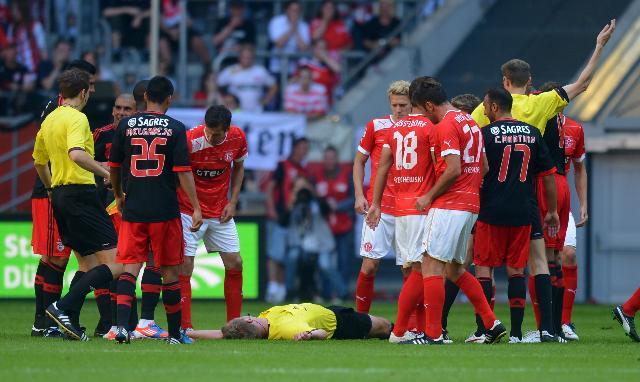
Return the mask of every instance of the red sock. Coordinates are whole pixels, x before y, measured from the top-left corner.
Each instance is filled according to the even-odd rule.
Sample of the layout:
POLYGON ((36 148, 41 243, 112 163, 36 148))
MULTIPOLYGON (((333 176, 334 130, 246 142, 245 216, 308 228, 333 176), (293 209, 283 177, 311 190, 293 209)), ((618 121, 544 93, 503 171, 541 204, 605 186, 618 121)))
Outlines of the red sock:
POLYGON ((564 282, 565 287, 563 297, 563 301, 562 324, 569 324, 572 320, 572 312, 575 298, 576 294, 578 277, 577 270, 577 266, 573 266, 563 265, 562 267, 564 282))
POLYGON ((362 313, 369 313, 370 308, 374 291, 374 287, 375 275, 367 275, 360 271, 357 281, 356 288, 356 311, 362 313))
MULTIPOLYGON (((416 313, 416 328, 417 332, 421 332, 424 333, 426 329, 426 312, 423 301, 419 303, 418 304, 415 311, 416 313)), ((423 289, 423 295, 424 293, 424 286, 423 289)))
POLYGON ((475 310, 482 318, 485 328, 490 329, 493 325, 496 317, 491 309, 482 289, 482 287, 477 279, 468 272, 466 271, 459 277, 456 283, 469 299, 474 306, 475 310))
POLYGON ((444 303, 445 294, 444 285, 444 278, 441 276, 431 276, 423 279, 425 316, 426 316, 425 325, 425 334, 429 337, 433 339, 439 338, 442 334, 442 314, 444 303))
POLYGON ((398 303, 398 310, 396 320, 394 326, 394 334, 397 336, 403 336, 406 331, 417 326, 415 314, 417 305, 420 305, 423 300, 423 289, 422 276, 421 272, 413 271, 405 281, 399 296, 398 303), (410 317, 414 317, 414 324, 410 323, 410 317))
POLYGON ((490 303, 490 307, 492 311, 493 311, 495 307, 495 303, 496 297, 495 299, 496 293, 496 286, 494 283, 492 286, 492 295, 490 303))
POLYGON ((537 300, 535 282, 535 276, 531 275, 530 274, 528 281, 528 289, 533 309, 536 321, 536 327, 540 329, 540 312, 537 300))
POLYGON ((638 288, 631 297, 631 298, 624 303, 622 307, 624 314, 631 317, 634 317, 637 311, 640 310, 640 288, 638 288))
POLYGON ((179 278, 181 293, 181 304, 182 308, 181 323, 181 327, 185 329, 188 328, 194 328, 191 319, 191 299, 192 295, 191 290, 190 276, 184 275, 180 275, 179 278))
POLYGON ((240 317, 243 297, 242 294, 242 270, 225 270, 224 291, 227 314, 227 322, 235 318, 240 317))

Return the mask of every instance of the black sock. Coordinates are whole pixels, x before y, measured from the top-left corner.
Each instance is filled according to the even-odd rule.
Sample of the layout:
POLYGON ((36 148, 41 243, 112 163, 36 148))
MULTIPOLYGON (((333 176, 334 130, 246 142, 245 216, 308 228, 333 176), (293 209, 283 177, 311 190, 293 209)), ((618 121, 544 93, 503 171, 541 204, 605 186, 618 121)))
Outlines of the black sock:
MULTIPOLYGON (((480 283, 484 293, 484 295, 488 303, 491 304, 493 294, 493 290, 492 279, 488 278, 481 277, 477 279, 480 283)), ((479 314, 476 314, 476 325, 477 323, 476 335, 484 333, 486 330, 482 319, 479 314)))
POLYGON ((442 313, 442 329, 446 330, 448 322, 448 316, 451 308, 456 299, 460 289, 456 284, 448 279, 445 279, 445 300, 442 313))
POLYGON ((176 281, 162 285, 162 298, 166 313, 168 326, 169 336, 175 338, 180 338, 181 312, 181 293, 179 281, 176 281))
POLYGON ((562 314, 563 310, 564 290, 564 282, 562 269, 558 265, 556 273, 556 293, 554 301, 554 312, 553 310, 554 318, 554 329, 558 335, 562 334, 562 314))
POLYGON ((45 269, 49 266, 41 260, 40 260, 37 268, 34 280, 35 304, 35 313, 34 326, 37 328, 42 329, 42 317, 44 317, 44 312, 47 306, 44 305, 43 296, 43 291, 44 275, 45 269))
POLYGON ((149 266, 145 267, 141 282, 142 297, 141 310, 141 318, 147 320, 154 320, 155 309, 159 301, 160 295, 162 288, 162 279, 160 269, 156 267, 149 266))
MULTIPOLYGON (((43 305, 47 307, 54 302, 60 300, 63 285, 64 269, 60 268, 54 264, 48 263, 43 272, 44 278, 42 288, 42 297, 43 305)), ((54 323, 47 319, 47 326, 55 326, 54 323)))
MULTIPOLYGON (((80 307, 76 310, 71 308, 68 313, 72 323, 76 328, 80 328, 80 311, 85 302, 86 296, 90 291, 89 287, 85 293, 80 299, 79 305, 80 307)), ((69 292, 76 286, 78 282, 86 273, 82 271, 76 271, 71 281, 70 285, 69 292)))
POLYGON ((526 286, 525 279, 523 274, 515 274, 508 278, 508 295, 511 318, 511 330, 510 335, 522 339, 522 324, 524 315, 526 300, 526 286))
POLYGON ((554 334, 553 328, 552 311, 552 296, 551 279, 550 275, 544 274, 535 275, 536 298, 537 296, 538 306, 540 313, 540 331, 546 331, 551 334, 554 334))
POLYGON ((105 282, 105 283, 94 290, 94 294, 96 302, 97 307, 100 315, 98 326, 101 328, 110 327, 111 317, 111 303, 109 285, 110 287, 110 281, 105 282))
POLYGON ((117 326, 117 288, 118 280, 112 280, 109 285, 110 293, 110 306, 111 322, 111 326, 117 326))
POLYGON ((133 297, 131 301, 131 308, 129 318, 128 327, 130 331, 134 331, 137 326, 138 320, 137 301, 137 298, 135 288, 134 291, 133 297))
POLYGON ((117 282, 117 326, 122 326, 129 329, 129 324, 132 307, 132 300, 135 299, 136 277, 129 273, 122 273, 117 282))
POLYGON ((74 284, 72 280, 72 285, 68 293, 59 301, 58 306, 61 310, 69 311, 70 316, 72 312, 77 312, 77 317, 79 322, 79 314, 87 294, 89 293, 91 289, 104 284, 113 278, 112 272, 107 265, 98 265, 82 276, 82 272, 76 272, 73 278, 78 280, 74 284), (80 277, 78 277, 78 273, 81 273, 80 277))

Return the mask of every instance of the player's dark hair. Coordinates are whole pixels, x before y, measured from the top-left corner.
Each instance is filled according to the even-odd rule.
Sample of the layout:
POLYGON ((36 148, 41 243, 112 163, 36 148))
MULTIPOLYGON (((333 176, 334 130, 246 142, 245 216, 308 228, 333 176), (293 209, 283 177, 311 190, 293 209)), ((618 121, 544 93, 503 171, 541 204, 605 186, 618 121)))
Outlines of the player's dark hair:
POLYGON ((494 88, 488 90, 485 94, 489 102, 497 104, 501 111, 506 112, 510 112, 512 107, 513 100, 512 96, 508 91, 503 88, 494 88))
POLYGON ((231 112, 224 106, 220 105, 215 105, 208 108, 205 114, 204 122, 207 127, 212 128, 217 128, 222 127, 224 131, 227 131, 230 127, 232 116, 231 112))
POLYGON ((560 88, 561 86, 558 82, 550 81, 546 82, 538 89, 541 92, 546 92, 555 89, 560 88))
POLYGON ((305 143, 309 143, 309 141, 307 138, 303 137, 299 137, 299 138, 294 139, 292 143, 292 151, 300 144, 305 143))
POLYGON ((436 105, 441 105, 447 101, 447 95, 441 83, 435 78, 427 76, 414 78, 409 87, 409 95, 412 105, 417 106, 421 106, 428 102, 430 102, 436 105))
POLYGON ((471 114, 482 101, 478 97, 473 94, 462 94, 456 96, 451 100, 451 104, 455 107, 469 114, 471 114))
POLYGON ((148 101, 158 104, 164 103, 169 97, 173 95, 174 91, 174 87, 170 80, 166 77, 162 76, 155 76, 149 80, 145 93, 148 101))
POLYGON ((502 65, 501 69, 502 75, 508 79, 512 84, 516 86, 521 87, 525 86, 531 77, 530 65, 526 62, 522 60, 518 59, 511 59, 502 65))
POLYGON ((88 90, 90 85, 90 74, 80 69, 74 68, 65 71, 61 74, 58 80, 59 82, 60 93, 64 99, 73 98, 79 95, 82 90, 88 90))
POLYGON ((285 11, 289 10, 289 9, 292 5, 296 4, 300 5, 300 2, 295 0, 289 0, 291 1, 286 1, 283 6, 283 8, 285 11))
POLYGON ((237 318, 230 321, 221 328, 221 331, 224 339, 257 339, 262 338, 260 334, 259 329, 247 322, 242 318, 237 318))
POLYGON ((332 151, 336 153, 337 155, 338 151, 336 147, 332 145, 327 145, 329 146, 326 146, 324 150, 325 152, 332 151))
POLYGON ((96 75, 97 71, 96 67, 92 64, 84 60, 80 59, 77 59, 72 61, 66 66, 65 70, 76 69, 78 69, 87 73, 91 75, 96 75))
POLYGON ((144 95, 146 91, 149 80, 142 80, 137 83, 136 84, 133 89, 133 96, 137 106, 138 111, 139 110, 144 110, 145 108, 145 104, 144 95))

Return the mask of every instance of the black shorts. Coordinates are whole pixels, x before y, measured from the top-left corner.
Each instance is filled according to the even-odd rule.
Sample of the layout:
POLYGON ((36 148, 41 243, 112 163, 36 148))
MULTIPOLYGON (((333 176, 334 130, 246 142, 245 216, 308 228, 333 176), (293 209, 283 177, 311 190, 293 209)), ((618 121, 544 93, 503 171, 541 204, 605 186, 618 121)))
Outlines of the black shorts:
POLYGON ((338 306, 330 306, 326 308, 330 310, 336 315, 337 326, 332 339, 364 339, 368 338, 372 327, 372 322, 370 316, 367 314, 357 312, 350 308, 338 306))
POLYGON ((62 243, 72 249, 81 256, 90 255, 98 251, 116 248, 117 244, 117 235, 113 224, 100 200, 95 185, 65 185, 56 187, 52 190, 52 206, 62 243))
POLYGON ((544 235, 542 221, 540 215, 537 199, 532 200, 531 215, 531 227, 530 240, 544 239, 544 235))

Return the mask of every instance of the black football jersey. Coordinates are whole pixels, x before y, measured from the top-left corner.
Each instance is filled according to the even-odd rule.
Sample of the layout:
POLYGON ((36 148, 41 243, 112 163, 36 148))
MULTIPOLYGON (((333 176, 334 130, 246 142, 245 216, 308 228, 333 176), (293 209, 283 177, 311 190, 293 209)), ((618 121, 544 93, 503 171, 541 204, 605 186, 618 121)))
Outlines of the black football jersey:
POLYGON ((185 127, 182 123, 164 114, 146 111, 121 120, 115 133, 109 157, 109 166, 121 166, 123 175, 127 180, 122 189, 126 193, 123 215, 124 221, 137 222, 158 222, 170 220, 180 216, 176 191, 178 183, 175 171, 191 171, 185 127))
MULTIPOLYGON (((94 157, 96 161, 103 163, 108 161, 112 143, 116 128, 112 123, 103 127, 93 130, 94 146, 94 157)), ((104 187, 103 178, 96 176, 96 183, 98 194, 102 203, 103 203, 106 208, 114 199, 113 193, 108 188, 104 187)))
POLYGON ((560 113, 547 122, 543 138, 546 144, 553 162, 556 167, 557 173, 565 176, 565 158, 563 124, 560 113))
POLYGON ((531 200, 536 198, 534 176, 553 173, 555 169, 546 146, 538 129, 531 125, 512 119, 496 121, 482 128, 486 155, 489 166, 489 170, 484 179, 480 194, 480 207, 479 220, 492 225, 517 226, 528 225, 532 223, 531 210, 531 200))

